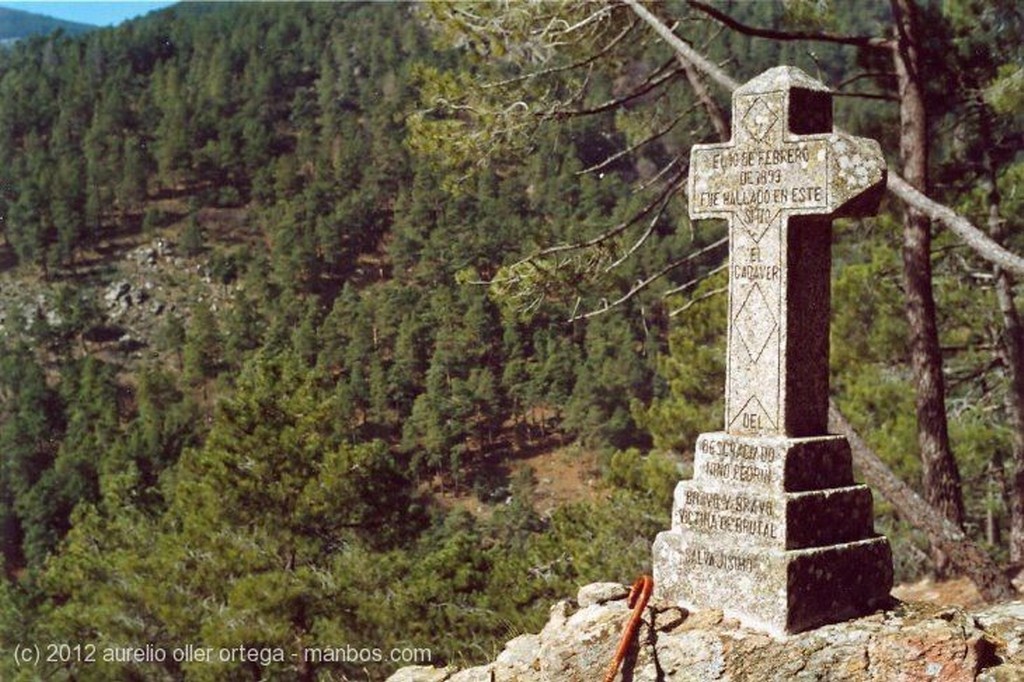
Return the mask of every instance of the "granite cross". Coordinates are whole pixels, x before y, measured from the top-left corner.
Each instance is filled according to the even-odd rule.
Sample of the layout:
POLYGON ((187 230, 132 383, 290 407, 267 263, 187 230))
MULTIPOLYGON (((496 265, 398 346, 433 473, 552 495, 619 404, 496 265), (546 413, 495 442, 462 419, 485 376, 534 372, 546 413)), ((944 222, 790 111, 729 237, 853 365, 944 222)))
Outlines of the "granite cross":
POLYGON ((885 165, 877 143, 833 132, 829 89, 793 67, 770 69, 734 91, 733 134, 729 143, 694 146, 691 157, 689 195, 691 218, 726 218, 730 235, 730 268, 725 431, 700 434, 695 445, 693 479, 678 482, 674 496, 671 529, 657 535, 652 549, 656 599, 690 609, 717 608, 753 627, 780 636, 867 613, 887 603, 893 575, 891 549, 886 538, 874 532, 871 490, 854 482, 850 446, 844 437, 827 433, 831 222, 834 217, 872 211, 884 190, 885 165))
POLYGON ((733 137, 728 143, 697 145, 692 148, 689 183, 690 218, 723 218, 729 221, 730 250, 725 431, 731 434, 807 436, 827 433, 828 363, 832 218, 872 213, 885 187, 885 162, 877 142, 833 132, 831 94, 825 86, 794 67, 774 67, 733 92, 733 137))

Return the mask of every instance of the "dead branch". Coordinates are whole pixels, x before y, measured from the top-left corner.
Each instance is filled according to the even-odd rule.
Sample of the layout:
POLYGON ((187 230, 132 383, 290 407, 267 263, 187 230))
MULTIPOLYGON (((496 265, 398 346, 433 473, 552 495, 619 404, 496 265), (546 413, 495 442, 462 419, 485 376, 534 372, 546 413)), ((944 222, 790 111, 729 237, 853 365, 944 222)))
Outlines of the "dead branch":
MULTIPOLYGON (((949 387, 952 391, 966 384, 972 384, 977 380, 996 370, 1004 368, 1003 358, 998 355, 998 349, 997 347, 986 344, 985 348, 994 352, 993 357, 986 363, 979 367, 958 372, 947 372, 946 375, 949 387)), ((967 401, 972 405, 976 404, 975 400, 967 401)))
POLYGON ((833 92, 833 97, 868 99, 895 102, 900 102, 898 97, 874 93, 857 93, 833 92))
POLYGON ((672 80, 681 73, 681 69, 676 69, 669 71, 665 71, 665 66, 661 66, 653 73, 638 87, 624 96, 610 100, 590 108, 573 110, 555 109, 541 115, 545 119, 563 120, 567 118, 594 115, 615 109, 643 96, 672 80))
POLYGON ((864 72, 846 79, 834 86, 833 90, 841 90, 846 86, 860 80, 867 78, 889 77, 891 78, 897 75, 893 72, 864 72))
POLYGON ((786 31, 748 26, 734 19, 726 13, 719 10, 698 0, 687 0, 690 6, 710 16, 717 21, 743 34, 772 40, 789 41, 805 40, 806 41, 836 43, 866 48, 883 49, 892 47, 892 40, 870 36, 850 36, 834 34, 825 32, 786 31))
POLYGON ((631 217, 603 233, 587 240, 568 244, 562 244, 546 248, 514 264, 518 265, 524 262, 531 261, 536 258, 574 250, 578 250, 593 247, 617 236, 647 216, 657 207, 674 191, 678 188, 686 173, 684 169, 674 174, 671 180, 659 195, 631 217))
MULTIPOLYGON (((624 262, 644 244, 653 232, 668 206, 671 199, 671 192, 666 197, 658 211, 649 222, 646 230, 625 253, 604 269, 606 273, 616 268, 624 262)), ((679 183, 675 188, 681 188, 683 184, 679 183)))
POLYGON ((666 275, 673 270, 699 257, 720 246, 728 243, 729 238, 725 237, 712 244, 684 257, 671 262, 658 271, 646 278, 637 282, 627 293, 614 301, 610 302, 605 301, 602 307, 584 314, 576 316, 567 321, 573 322, 601 315, 617 307, 633 298, 655 281, 666 275))
POLYGON ((692 279, 687 282, 667 291, 662 294, 662 298, 666 298, 670 296, 679 294, 699 284, 708 278, 728 268, 728 263, 727 261, 698 277, 692 279))
POLYGON ((488 89, 505 87, 519 82, 547 76, 588 66, 612 51, 639 23, 641 19, 637 18, 628 26, 598 51, 581 60, 570 64, 544 69, 493 83, 482 84, 482 89, 488 89))
POLYGON ((673 130, 678 123, 689 113, 693 110, 689 108, 674 119, 665 127, 649 136, 637 143, 612 155, 600 162, 594 165, 576 172, 575 175, 584 175, 599 171, 625 156, 629 155, 642 147, 659 139, 673 130))
POLYGON ((1009 579, 983 550, 953 523, 946 519, 897 476, 891 470, 860 436, 831 399, 829 405, 829 430, 847 437, 851 447, 853 463, 868 484, 882 495, 909 524, 924 531, 933 547, 942 551, 954 565, 974 582, 985 599, 994 602, 1012 599, 1016 592, 1009 579))
POLYGON ((636 0, 621 0, 627 5, 665 41, 673 50, 681 55, 714 80, 731 92, 739 87, 739 83, 733 79, 720 68, 673 33, 671 29, 636 0))
POLYGON ((1024 258, 1010 252, 991 239, 969 221, 946 206, 934 201, 913 187, 905 180, 890 169, 888 183, 888 189, 899 198, 943 224, 959 237, 979 255, 993 264, 1019 275, 1024 275, 1024 258))
POLYGON ((727 293, 728 289, 727 285, 707 292, 689 301, 681 307, 670 312, 668 317, 674 317, 681 314, 695 305, 703 301, 724 293, 727 293))
POLYGON ((705 108, 720 139, 724 141, 728 140, 731 134, 727 118, 722 109, 710 94, 702 76, 691 60, 681 54, 677 54, 677 59, 684 70, 687 80, 702 106, 705 108))
POLYGON ((646 191, 650 187, 659 182, 663 175, 680 163, 680 158, 677 156, 648 180, 644 182, 635 189, 636 194, 646 191))
MULTIPOLYGON (((1024 258, 1007 250, 991 239, 969 221, 949 208, 931 199, 914 188, 891 167, 887 171, 888 182, 887 187, 891 193, 904 202, 916 208, 948 228, 984 259, 1015 274, 1024 276, 1024 258)), ((716 65, 688 45, 671 31, 665 24, 636 0, 621 0, 629 6, 674 50, 686 58, 721 86, 730 91, 735 90, 739 84, 716 65)))
MULTIPOLYGON (((601 21, 608 18, 612 12, 612 8, 607 6, 602 6, 598 10, 575 24, 571 25, 564 19, 556 15, 549 22, 547 26, 540 30, 534 33, 542 38, 551 35, 569 34, 587 26, 596 21, 601 21), (556 29, 556 23, 561 25, 556 29)), ((551 43, 557 45, 560 43, 551 43)))

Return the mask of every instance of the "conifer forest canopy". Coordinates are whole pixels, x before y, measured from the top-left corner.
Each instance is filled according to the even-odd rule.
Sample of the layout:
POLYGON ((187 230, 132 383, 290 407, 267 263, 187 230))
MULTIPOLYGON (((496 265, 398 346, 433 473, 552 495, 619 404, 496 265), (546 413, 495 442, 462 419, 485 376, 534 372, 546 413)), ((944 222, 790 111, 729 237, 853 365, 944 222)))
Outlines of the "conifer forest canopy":
POLYGON ((728 238, 723 220, 689 220, 685 190, 691 145, 729 140, 731 88, 776 65, 795 65, 833 90, 835 127, 880 143, 890 175, 879 215, 834 222, 829 377, 833 423, 856 434, 865 453, 857 475, 874 488, 876 526, 892 543, 897 581, 965 573, 989 599, 1008 595, 1004 569, 1024 561, 1024 333, 1020 325, 1024 246, 1024 14, 1012 0, 823 2, 579 1, 539 3, 182 3, 105 30, 31 36, 0 48, 0 613, 0 678, 69 680, 384 679, 403 663, 386 652, 429 649, 433 665, 490 660, 508 638, 540 628, 552 603, 594 580, 624 582, 650 570, 652 540, 668 523, 674 484, 691 474, 696 436, 723 423, 728 238), (344 646, 385 652, 382 661, 302 656, 344 646), (242 651, 215 663, 171 651, 242 651), (102 657, 123 647, 148 647, 142 661, 102 657))

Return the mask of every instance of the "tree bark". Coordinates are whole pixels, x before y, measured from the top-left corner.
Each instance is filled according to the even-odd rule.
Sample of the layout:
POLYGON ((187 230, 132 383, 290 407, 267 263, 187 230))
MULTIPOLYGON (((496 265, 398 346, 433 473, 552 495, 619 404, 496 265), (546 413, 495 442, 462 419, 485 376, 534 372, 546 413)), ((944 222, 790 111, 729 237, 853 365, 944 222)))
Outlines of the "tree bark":
MULTIPOLYGON (((960 475, 949 441, 945 404, 945 391, 932 285, 931 254, 931 229, 929 217, 909 204, 903 207, 904 237, 903 249, 905 304, 909 335, 911 362, 916 392, 916 410, 918 426, 918 442, 923 469, 923 485, 927 501, 958 527, 963 525, 964 515, 960 475)), ((898 36, 893 54, 899 88, 901 125, 900 134, 900 154, 906 180, 920 191, 927 193, 928 125, 917 52, 914 0, 891 0, 898 36)))
POLYGON ((1009 495, 1010 501, 1010 558, 1013 562, 1024 563, 1024 328, 1013 300, 1012 283, 1008 274, 996 268, 996 290, 1004 320, 1004 355, 1010 380, 1006 402, 1013 430, 1013 449, 1009 495))
POLYGON ((707 113, 721 141, 726 142, 730 139, 731 133, 727 118, 722 109, 708 91, 702 75, 690 59, 681 54, 677 53, 676 57, 684 72, 690 86, 707 113))
POLYGON ((1011 277, 1003 270, 995 268, 996 291, 1004 323, 1003 336, 1003 354, 1009 378, 1006 400, 1010 420, 1013 430, 1011 475, 1009 488, 1010 534, 1009 552, 1011 561, 1024 564, 1024 329, 1013 298, 1013 283, 1011 277))
POLYGON ((846 436, 851 446, 853 463, 866 482, 894 507, 897 513, 914 527, 924 532, 933 548, 943 553, 951 564, 974 582, 983 598, 991 602, 1003 601, 1015 598, 1016 592, 1008 576, 1002 572, 985 551, 965 535, 963 531, 934 509, 893 473, 863 440, 831 400, 829 406, 829 431, 846 436))
MULTIPOLYGON (((997 266, 993 270, 996 295, 1003 323, 1000 353, 1008 376, 1006 406, 1012 430, 1011 474, 1008 489, 1010 520, 1009 547, 1010 561, 1017 563, 1024 562, 1024 328, 1014 300, 1014 279, 1005 270, 997 266)), ((1000 208, 1001 199, 998 191, 996 170, 990 156, 986 152, 984 160, 989 188, 988 199, 988 221, 991 238, 998 243, 1005 237, 1006 224, 1001 215, 1000 208)), ((983 134, 986 140, 991 139, 988 115, 982 113, 983 134)))
POLYGON ((887 187, 888 191, 905 203, 928 215, 932 219, 938 222, 955 234, 971 249, 978 255, 995 266, 1000 267, 1011 273, 1024 276, 1024 258, 1007 250, 992 240, 968 220, 948 207, 934 201, 913 187, 893 169, 889 167, 888 172, 887 187))

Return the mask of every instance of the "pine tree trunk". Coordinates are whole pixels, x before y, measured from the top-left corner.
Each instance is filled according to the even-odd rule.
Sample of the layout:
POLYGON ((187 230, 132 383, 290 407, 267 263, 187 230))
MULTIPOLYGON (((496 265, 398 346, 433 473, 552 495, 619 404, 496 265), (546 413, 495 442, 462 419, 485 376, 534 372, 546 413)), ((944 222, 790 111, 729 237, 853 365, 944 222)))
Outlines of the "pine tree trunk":
MULTIPOLYGON (((995 290, 1003 322, 1000 353, 1008 376, 1006 406, 1012 433, 1011 475, 1007 491, 1010 515, 1009 552, 1011 562, 1024 562, 1024 328, 1014 300, 1014 279, 1004 268, 996 266, 994 270, 995 290)), ((985 181, 988 186, 988 230, 993 241, 1001 244, 1006 235, 1006 223, 1001 214, 1001 199, 998 189, 996 168, 990 154, 986 152, 983 158, 986 175, 985 181)), ((983 101, 980 107, 980 132, 985 142, 984 147, 988 150, 992 145, 991 121, 983 101)))
MULTIPOLYGON (((995 271, 995 288, 1003 320, 1002 353, 1009 380, 1006 397, 1006 405, 1013 434, 1010 483, 1008 492, 1010 504, 1010 559, 1014 562, 1024 562, 1024 328, 1014 301, 1013 292, 1014 282, 1009 274, 997 267, 995 271)), ((993 236, 997 239, 1002 238, 1003 222, 1000 218, 997 194, 990 202, 990 225, 993 229, 993 236)))
POLYGON ((915 528, 924 532, 933 548, 945 555, 952 566, 972 580, 983 597, 990 602, 1004 601, 1016 597, 1016 591, 1008 578, 985 551, 964 534, 962 530, 927 503, 893 473, 863 440, 830 400, 829 409, 829 431, 846 436, 850 444, 854 466, 868 484, 893 506, 898 514, 915 528))
MULTIPOLYGON (((926 215, 907 204, 903 210, 904 232, 904 283, 912 369, 915 383, 919 449, 923 467, 923 485, 927 501, 958 527, 962 527, 964 516, 960 474, 950 446, 945 407, 945 391, 932 285, 930 221, 926 215)), ((900 137, 900 152, 906 181, 922 192, 927 192, 928 127, 917 56, 914 17, 915 8, 912 0, 891 0, 899 36, 893 54, 899 86, 901 124, 900 137)))
POLYGON ((1010 559, 1014 562, 1024 562, 1024 330, 1013 299, 1012 283, 1008 274, 997 269, 996 276, 996 288, 1004 321, 1004 354, 1010 381, 1007 391, 1007 406, 1013 431, 1013 447, 1010 484, 1009 488, 1010 510, 1010 559))
POLYGON ((709 92, 701 74, 693 64, 691 60, 677 52, 676 59, 683 69, 690 86, 708 115, 721 141, 728 142, 731 136, 730 128, 725 113, 709 92))

